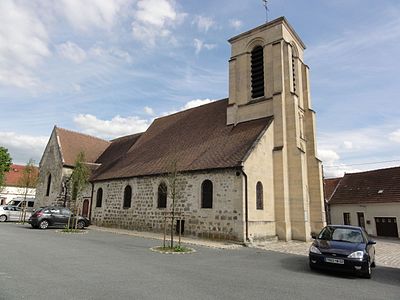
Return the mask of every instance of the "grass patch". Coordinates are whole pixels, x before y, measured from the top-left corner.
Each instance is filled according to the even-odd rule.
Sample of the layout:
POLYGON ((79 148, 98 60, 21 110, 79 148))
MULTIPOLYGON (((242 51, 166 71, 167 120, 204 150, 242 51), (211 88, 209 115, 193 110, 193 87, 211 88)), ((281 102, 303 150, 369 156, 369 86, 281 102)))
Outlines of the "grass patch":
POLYGON ((61 229, 60 232, 65 233, 84 233, 85 231, 81 229, 67 228, 68 227, 61 229))
POLYGON ((194 252, 194 249, 182 246, 168 247, 158 246, 160 247, 157 247, 151 248, 155 251, 163 253, 189 253, 194 252))

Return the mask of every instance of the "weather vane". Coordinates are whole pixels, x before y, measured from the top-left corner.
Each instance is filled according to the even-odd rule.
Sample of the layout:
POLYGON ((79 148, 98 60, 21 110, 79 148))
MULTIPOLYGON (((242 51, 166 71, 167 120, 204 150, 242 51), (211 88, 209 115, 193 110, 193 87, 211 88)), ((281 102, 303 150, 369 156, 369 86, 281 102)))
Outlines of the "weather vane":
POLYGON ((266 11, 266 24, 268 21, 268 10, 269 12, 268 5, 268 1, 270 0, 262 0, 264 6, 266 11))

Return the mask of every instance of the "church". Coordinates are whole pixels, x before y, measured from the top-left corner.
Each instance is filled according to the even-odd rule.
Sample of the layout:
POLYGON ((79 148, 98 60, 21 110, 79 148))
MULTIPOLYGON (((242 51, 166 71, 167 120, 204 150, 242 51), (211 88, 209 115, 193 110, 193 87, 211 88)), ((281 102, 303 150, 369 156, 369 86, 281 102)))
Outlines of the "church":
POLYGON ((89 184, 79 200, 85 212, 95 225, 145 231, 164 232, 164 214, 173 209, 184 217, 184 235, 204 238, 232 240, 246 242, 277 237, 282 240, 309 240, 311 232, 318 232, 325 224, 321 161, 316 156, 315 114, 311 104, 309 78, 309 70, 303 59, 305 45, 285 18, 281 17, 229 39, 231 54, 229 61, 229 98, 155 119, 145 132, 107 141, 55 127, 40 163, 40 183, 37 188, 37 206, 60 204, 68 194, 64 188, 73 167, 73 156, 83 150, 92 171, 89 184), (174 184, 170 185, 172 173, 174 184))

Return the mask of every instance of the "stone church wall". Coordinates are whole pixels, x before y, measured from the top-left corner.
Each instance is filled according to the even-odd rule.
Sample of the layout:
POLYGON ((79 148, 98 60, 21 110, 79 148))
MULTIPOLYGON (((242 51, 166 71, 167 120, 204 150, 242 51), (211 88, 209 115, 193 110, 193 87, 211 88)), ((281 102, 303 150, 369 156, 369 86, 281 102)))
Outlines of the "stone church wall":
MULTIPOLYGON (((184 234, 209 239, 225 239, 243 241, 244 224, 243 203, 242 175, 235 170, 221 170, 223 171, 185 173, 179 176, 177 187, 181 192, 176 204, 176 211, 184 213, 185 218, 184 234), (207 179, 211 180, 213 184, 213 205, 211 209, 201 208, 201 188, 202 182, 207 179)), ((142 231, 164 232, 164 213, 172 208, 172 200, 168 197, 167 208, 157 208, 158 185, 166 178, 162 176, 148 176, 135 178, 94 183, 94 188, 92 212, 92 223, 99 226, 123 228, 142 231), (123 208, 123 201, 124 189, 129 184, 132 189, 132 201, 131 208, 123 208), (103 189, 102 207, 96 207, 96 195, 99 188, 103 189)))
POLYGON ((275 220, 275 207, 274 184, 274 169, 272 157, 272 153, 274 145, 273 128, 274 124, 273 121, 266 131, 252 150, 251 153, 244 164, 244 171, 246 172, 248 179, 248 218, 249 236, 250 240, 261 240, 277 236, 276 235, 275 220), (263 189, 263 209, 257 209, 256 202, 257 193, 256 188, 258 182, 261 182, 263 189))

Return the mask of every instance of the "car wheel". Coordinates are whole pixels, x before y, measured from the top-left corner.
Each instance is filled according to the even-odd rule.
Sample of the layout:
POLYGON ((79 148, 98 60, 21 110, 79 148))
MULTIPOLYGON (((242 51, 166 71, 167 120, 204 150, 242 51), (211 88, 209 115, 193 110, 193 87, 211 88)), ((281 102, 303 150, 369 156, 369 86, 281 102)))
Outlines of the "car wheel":
POLYGON ((49 225, 49 222, 46 220, 44 220, 39 223, 39 228, 45 230, 43 229, 47 229, 49 225))
POLYGON ((7 220, 7 216, 5 215, 1 215, 0 218, 0 222, 5 222, 7 220))
POLYGON ((311 270, 315 270, 316 268, 310 261, 309 266, 311 270))
POLYGON ((85 222, 83 221, 78 221, 77 226, 78 229, 84 229, 85 225, 85 222))

